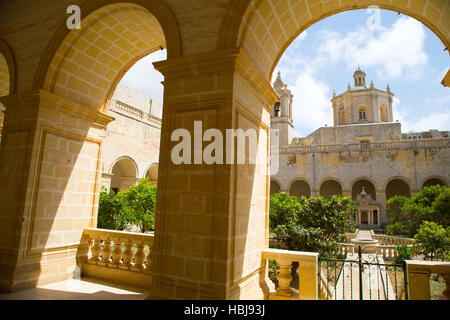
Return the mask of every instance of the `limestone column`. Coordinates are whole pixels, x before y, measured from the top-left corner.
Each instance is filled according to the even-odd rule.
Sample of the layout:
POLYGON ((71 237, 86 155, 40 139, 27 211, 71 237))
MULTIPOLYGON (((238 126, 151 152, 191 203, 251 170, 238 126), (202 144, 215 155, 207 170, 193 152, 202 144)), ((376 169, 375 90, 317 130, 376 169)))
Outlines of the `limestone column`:
POLYGON ((13 291, 69 277, 75 271, 77 250, 80 242, 83 229, 96 226, 98 195, 100 188, 100 150, 106 126, 112 119, 108 116, 63 99, 45 91, 39 90, 1 98, 1 102, 6 106, 5 120, 0 152, 0 287, 2 291, 13 291))
POLYGON ((386 209, 386 194, 384 190, 378 190, 376 191, 377 203, 381 204, 380 205, 380 211, 378 216, 379 222, 380 225, 387 224, 388 222, 388 215, 386 209))
MULTIPOLYGON (((155 67, 164 75, 164 103, 158 178, 158 189, 153 262, 153 281, 155 297, 194 299, 263 299, 268 293, 267 280, 267 267, 262 260, 262 250, 269 245, 268 223, 270 178, 268 162, 269 145, 270 108, 277 100, 276 94, 268 82, 242 53, 235 49, 192 57, 188 57, 155 63, 155 67), (174 164, 171 159, 172 148, 180 142, 171 140, 171 133, 178 128, 186 129, 192 137, 192 150, 195 143, 194 121, 202 121, 203 134, 208 128, 216 128, 223 134, 225 147, 225 129, 255 129, 258 138, 256 164, 204 164, 194 164, 195 156, 192 152, 191 164, 174 164)), ((199 142, 204 149, 210 142, 199 142)))

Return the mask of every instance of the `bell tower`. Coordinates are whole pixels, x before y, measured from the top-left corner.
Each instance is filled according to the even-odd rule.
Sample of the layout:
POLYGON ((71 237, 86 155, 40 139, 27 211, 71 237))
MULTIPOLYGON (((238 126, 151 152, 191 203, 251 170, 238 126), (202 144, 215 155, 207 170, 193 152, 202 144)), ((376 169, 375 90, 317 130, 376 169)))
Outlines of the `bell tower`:
POLYGON ((281 78, 281 74, 279 71, 273 86, 280 98, 279 102, 272 106, 271 115, 271 129, 278 129, 278 136, 279 146, 284 146, 289 145, 294 137, 293 127, 292 112, 292 107, 293 95, 281 78))
POLYGON ((354 78, 354 87, 362 87, 366 88, 366 73, 360 69, 359 65, 358 68, 355 72, 353 76, 354 78))

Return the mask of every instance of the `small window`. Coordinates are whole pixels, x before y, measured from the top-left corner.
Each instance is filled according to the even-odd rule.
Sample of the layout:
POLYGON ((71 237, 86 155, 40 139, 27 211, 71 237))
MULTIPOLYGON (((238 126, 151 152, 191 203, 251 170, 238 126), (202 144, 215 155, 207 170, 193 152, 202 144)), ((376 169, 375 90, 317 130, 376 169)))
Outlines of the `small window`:
POLYGON ((359 112, 359 118, 361 121, 365 121, 366 119, 366 113, 362 108, 359 112))
POLYGON ((371 142, 368 140, 361 140, 360 143, 363 144, 368 144, 371 142))

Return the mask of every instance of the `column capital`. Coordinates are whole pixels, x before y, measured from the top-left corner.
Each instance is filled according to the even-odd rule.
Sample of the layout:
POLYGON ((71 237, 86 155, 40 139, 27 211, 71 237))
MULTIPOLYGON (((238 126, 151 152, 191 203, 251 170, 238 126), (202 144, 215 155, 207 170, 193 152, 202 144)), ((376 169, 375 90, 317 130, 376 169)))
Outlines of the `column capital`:
MULTIPOLYGON (((279 100, 279 96, 271 85, 269 79, 265 78, 244 51, 237 48, 233 48, 214 52, 191 56, 186 56, 153 63, 154 67, 164 75, 165 79, 163 82, 165 85, 177 81, 189 78, 211 76, 212 74, 232 72, 237 77, 258 97, 263 101, 266 108, 270 111, 270 107, 279 100)), ((221 88, 219 84, 215 84, 217 86, 209 88, 213 90, 233 90, 232 84, 226 88, 221 88)))
POLYGON ((24 109, 31 108, 29 109, 36 108, 36 113, 38 109, 44 109, 64 113, 77 118, 89 121, 101 126, 105 126, 114 119, 114 118, 97 110, 87 107, 75 102, 56 95, 45 90, 41 89, 18 93, 13 95, 5 96, 0 98, 0 102, 3 103, 6 109, 5 114, 17 111, 24 115, 24 109))

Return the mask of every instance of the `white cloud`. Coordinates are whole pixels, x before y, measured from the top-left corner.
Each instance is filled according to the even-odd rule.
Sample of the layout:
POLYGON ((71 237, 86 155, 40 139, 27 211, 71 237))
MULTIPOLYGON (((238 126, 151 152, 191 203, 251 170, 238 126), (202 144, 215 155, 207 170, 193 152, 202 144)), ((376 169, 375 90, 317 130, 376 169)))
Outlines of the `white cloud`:
POLYGON ((141 92, 158 101, 162 102, 163 98, 163 87, 161 83, 164 79, 161 73, 154 69, 153 62, 167 59, 166 58, 166 50, 162 50, 153 53, 136 62, 124 76, 120 83, 133 88, 141 92))
POLYGON ((408 110, 415 110, 408 107, 402 105, 400 99, 394 97, 393 102, 393 108, 394 120, 399 120, 402 125, 402 132, 418 132, 427 131, 431 129, 446 131, 449 129, 450 119, 450 110, 445 110, 443 111, 430 113, 422 117, 412 120, 408 116, 408 110))
POLYGON ((316 60, 321 64, 326 63, 343 61, 349 68, 355 68, 358 64, 364 67, 376 67, 379 78, 388 78, 409 77, 415 79, 423 73, 428 57, 424 50, 425 36, 426 38, 425 28, 421 23, 411 18, 399 18, 391 28, 382 27, 371 30, 365 26, 359 28, 358 30, 343 34, 333 31, 323 31, 320 33, 324 40, 323 44, 319 47, 319 56, 316 60))
POLYGON ((298 74, 295 85, 290 87, 290 89, 294 96, 293 101, 293 115, 295 134, 298 137, 306 135, 310 133, 314 130, 325 125, 333 125, 332 114, 330 99, 330 89, 326 83, 316 80, 310 71, 305 71, 298 74))

